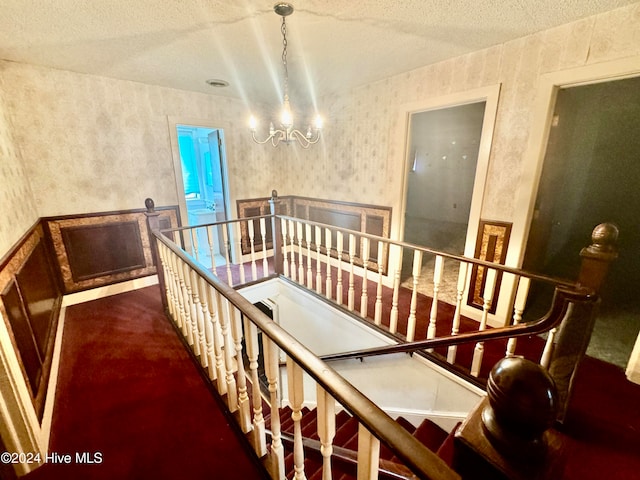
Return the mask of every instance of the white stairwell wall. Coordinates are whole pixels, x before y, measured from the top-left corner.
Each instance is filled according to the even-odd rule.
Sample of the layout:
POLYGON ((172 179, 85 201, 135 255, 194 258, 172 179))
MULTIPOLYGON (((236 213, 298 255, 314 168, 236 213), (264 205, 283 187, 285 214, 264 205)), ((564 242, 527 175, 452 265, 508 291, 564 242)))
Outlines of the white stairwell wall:
MULTIPOLYGON (((424 418, 428 418, 450 432, 457 422, 462 421, 486 392, 464 381, 457 376, 417 355, 393 354, 366 358, 361 361, 356 359, 330 362, 330 366, 371 399, 392 417, 402 416, 417 426, 424 418)), ((301 343, 319 356, 365 348, 388 345, 396 342, 361 323, 309 293, 280 279, 272 280, 242 289, 240 293, 253 303, 266 300, 274 306, 274 319, 301 343)), ((315 383, 305 378, 304 405, 312 409, 316 402, 315 383)), ((282 405, 288 405, 286 369, 281 368, 281 393, 282 405)))

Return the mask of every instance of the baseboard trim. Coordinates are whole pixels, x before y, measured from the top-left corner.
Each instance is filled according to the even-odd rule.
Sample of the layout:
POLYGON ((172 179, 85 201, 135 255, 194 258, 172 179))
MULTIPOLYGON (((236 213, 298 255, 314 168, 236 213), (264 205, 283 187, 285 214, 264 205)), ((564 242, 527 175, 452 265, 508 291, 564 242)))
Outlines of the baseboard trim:
POLYGON ((110 296, 158 284, 158 275, 152 275, 110 285, 100 287, 80 292, 64 295, 62 305, 63 308, 69 306, 110 296))

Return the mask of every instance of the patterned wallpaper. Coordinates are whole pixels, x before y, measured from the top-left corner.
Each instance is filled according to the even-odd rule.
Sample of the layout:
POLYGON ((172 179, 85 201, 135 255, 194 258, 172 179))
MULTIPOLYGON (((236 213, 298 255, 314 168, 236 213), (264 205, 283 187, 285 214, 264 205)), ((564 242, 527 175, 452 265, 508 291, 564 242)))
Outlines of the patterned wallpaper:
MULTIPOLYGON (((177 203, 167 120, 168 115, 218 122, 225 131, 230 175, 230 196, 234 199, 268 196, 273 188, 283 194, 392 206, 395 218, 402 201, 402 165, 404 158, 403 120, 398 106, 489 85, 502 84, 487 181, 490 186, 483 202, 482 217, 513 222, 513 207, 530 129, 538 79, 541 74, 640 54, 640 4, 635 4, 476 52, 400 74, 344 93, 323 97, 318 103, 325 118, 324 139, 313 148, 257 146, 250 141, 246 126, 249 108, 240 100, 183 91, 8 62, 0 62, 0 75, 5 89, 5 109, 13 122, 15 144, 20 146, 25 172, 32 186, 38 216, 139 208, 147 196, 153 197, 158 205, 177 203)), ((7 175, 18 180, 11 190, 27 190, 14 154, 3 153, 0 167, 11 170, 7 175)), ((32 210, 14 199, 23 195, 13 193, 11 204, 20 211, 11 228, 24 228, 34 216, 32 210)), ((0 142, 11 145, 5 133, 0 142)), ((0 213, 1 226, 5 213, 0 213)))
POLYGON ((500 45, 414 70, 354 89, 347 95, 321 98, 318 103, 326 116, 323 148, 301 152, 300 159, 289 158, 284 161, 292 174, 287 178, 286 193, 392 206, 396 213, 402 202, 402 168, 405 152, 402 118, 398 106, 422 102, 434 97, 502 83, 487 180, 489 186, 482 209, 482 217, 513 222, 515 197, 519 185, 523 155, 527 146, 539 76, 546 73, 640 54, 640 4, 636 4, 525 37, 500 45))
POLYGON ((13 137, 13 131, 7 110, 3 86, 0 78, 0 213, 0 259, 5 255, 10 249, 35 222, 38 218, 30 186, 24 171, 22 159, 13 137))
POLYGON ((268 195, 274 187, 269 170, 275 163, 271 159, 272 152, 263 148, 253 148, 248 132, 247 122, 249 109, 238 99, 196 93, 5 61, 0 63, 0 74, 5 86, 7 106, 13 121, 15 142, 21 148, 26 174, 31 183, 39 217, 140 208, 144 208, 144 199, 151 196, 158 205, 176 204, 177 200, 168 123, 168 116, 201 121, 224 128, 231 186, 230 191, 234 198, 268 195))

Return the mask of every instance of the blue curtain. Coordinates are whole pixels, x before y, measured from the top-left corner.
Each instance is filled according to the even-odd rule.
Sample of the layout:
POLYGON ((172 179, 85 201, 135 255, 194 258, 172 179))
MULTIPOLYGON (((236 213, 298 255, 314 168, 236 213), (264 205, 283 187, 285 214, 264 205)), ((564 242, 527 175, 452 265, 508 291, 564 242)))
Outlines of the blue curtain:
POLYGON ((197 164, 194 144, 191 136, 185 135, 179 135, 179 147, 182 166, 182 171, 185 194, 201 193, 198 179, 197 164))

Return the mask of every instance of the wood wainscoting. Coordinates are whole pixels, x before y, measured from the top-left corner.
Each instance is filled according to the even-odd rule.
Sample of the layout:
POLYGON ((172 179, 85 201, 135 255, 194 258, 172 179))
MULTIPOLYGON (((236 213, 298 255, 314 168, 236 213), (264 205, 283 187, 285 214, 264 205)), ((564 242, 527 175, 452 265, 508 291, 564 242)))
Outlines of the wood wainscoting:
POLYGON ((0 313, 5 322, 10 339, 28 388, 38 419, 42 419, 58 321, 62 296, 57 282, 42 225, 38 223, 30 230, 0 264, 0 313))
MULTIPOLYGON (((392 207, 389 207, 295 196, 278 196, 277 214, 295 217, 341 228, 388 238, 390 233, 392 207)), ((237 201, 238 219, 270 214, 269 198, 256 198, 237 201)), ((250 253, 250 242, 247 224, 244 222, 240 224, 242 253, 246 254, 250 253)), ((378 247, 377 242, 372 242, 369 251, 368 268, 377 271, 378 247)), ((272 240, 271 223, 266 221, 266 249, 272 248, 272 240)), ((388 247, 386 244, 380 256, 383 273, 387 271, 388 247)), ((363 262, 360 254, 361 248, 360 241, 357 242, 355 254, 355 264, 362 266, 363 262)), ((254 232, 259 232, 259 221, 254 219, 254 232)), ((262 248, 261 242, 256 241, 254 247, 259 252, 262 248)), ((334 249, 337 244, 336 239, 332 238, 334 249)), ((312 239, 316 233, 312 231, 312 239)))
MULTIPOLYGON (((43 222, 55 254, 58 273, 64 294, 71 293, 151 275, 156 273, 148 228, 144 209, 44 218, 43 222)), ((155 208, 160 214, 160 228, 175 228, 179 226, 179 212, 177 206, 155 208)))

